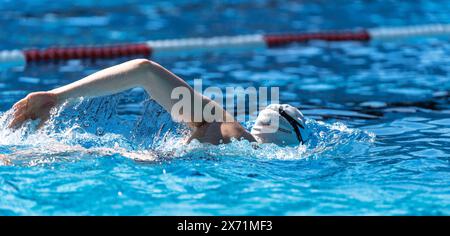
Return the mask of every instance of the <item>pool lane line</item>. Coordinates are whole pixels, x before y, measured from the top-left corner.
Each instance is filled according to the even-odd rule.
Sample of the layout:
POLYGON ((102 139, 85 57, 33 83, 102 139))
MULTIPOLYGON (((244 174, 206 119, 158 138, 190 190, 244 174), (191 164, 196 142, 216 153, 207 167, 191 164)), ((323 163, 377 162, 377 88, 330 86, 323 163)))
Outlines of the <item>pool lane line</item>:
POLYGON ((84 60, 89 59, 93 60, 98 59, 110 59, 124 57, 142 57, 149 58, 156 55, 175 54, 190 52, 232 50, 244 49, 245 50, 257 48, 273 48, 288 45, 292 43, 298 43, 307 42, 312 40, 333 41, 363 41, 386 40, 421 37, 450 36, 450 24, 430 24, 426 25, 391 27, 382 27, 366 29, 315 32, 274 34, 261 34, 230 36, 224 36, 204 38, 195 38, 156 40, 138 43, 111 45, 83 46, 53 47, 44 49, 6 50, 0 51, 0 69, 15 67, 22 67, 32 63, 48 63, 76 59, 80 59, 84 60))

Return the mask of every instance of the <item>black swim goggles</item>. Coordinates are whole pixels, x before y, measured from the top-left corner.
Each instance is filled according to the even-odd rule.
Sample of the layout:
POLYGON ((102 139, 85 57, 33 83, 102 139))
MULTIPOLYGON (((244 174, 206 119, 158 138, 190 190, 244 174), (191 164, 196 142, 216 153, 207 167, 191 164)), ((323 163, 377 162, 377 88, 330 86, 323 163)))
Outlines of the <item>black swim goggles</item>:
POLYGON ((303 129, 305 129, 303 125, 298 121, 296 120, 286 113, 286 111, 281 107, 279 107, 278 113, 288 121, 293 128, 297 137, 297 138, 302 145, 304 143, 299 127, 303 129))

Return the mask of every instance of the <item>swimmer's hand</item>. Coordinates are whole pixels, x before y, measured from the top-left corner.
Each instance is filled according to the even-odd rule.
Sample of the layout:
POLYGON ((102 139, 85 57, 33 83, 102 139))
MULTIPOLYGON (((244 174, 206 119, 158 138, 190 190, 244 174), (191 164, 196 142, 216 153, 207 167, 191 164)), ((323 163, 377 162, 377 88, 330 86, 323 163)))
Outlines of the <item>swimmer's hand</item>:
POLYGON ((47 121, 50 115, 50 111, 52 107, 56 106, 57 102, 57 98, 56 94, 49 92, 35 92, 28 95, 23 99, 16 103, 13 107, 13 118, 10 124, 9 123, 9 128, 16 128, 22 125, 26 121, 30 119, 33 120, 40 119, 39 127, 43 125, 45 121, 47 121))

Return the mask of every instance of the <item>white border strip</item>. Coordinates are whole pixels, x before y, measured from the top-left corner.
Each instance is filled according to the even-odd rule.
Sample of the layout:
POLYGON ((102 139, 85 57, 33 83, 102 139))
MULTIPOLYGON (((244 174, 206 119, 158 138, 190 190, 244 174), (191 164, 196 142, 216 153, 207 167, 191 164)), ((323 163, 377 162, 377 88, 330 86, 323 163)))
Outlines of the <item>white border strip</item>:
POLYGON ((160 40, 148 41, 147 44, 152 50, 152 55, 157 55, 166 53, 177 52, 175 53, 192 52, 217 51, 230 49, 245 48, 266 48, 266 44, 263 35, 257 34, 253 35, 233 36, 226 36, 206 38, 198 38, 178 39, 160 40))
POLYGON ((24 53, 19 50, 12 50, 8 51, 0 51, 0 69, 6 68, 19 67, 25 67, 26 63, 26 59, 24 53))
POLYGON ((383 27, 368 29, 368 32, 371 38, 375 40, 380 39, 390 39, 410 37, 419 37, 442 36, 450 36, 450 24, 430 24, 428 25, 411 26, 399 27, 383 27))

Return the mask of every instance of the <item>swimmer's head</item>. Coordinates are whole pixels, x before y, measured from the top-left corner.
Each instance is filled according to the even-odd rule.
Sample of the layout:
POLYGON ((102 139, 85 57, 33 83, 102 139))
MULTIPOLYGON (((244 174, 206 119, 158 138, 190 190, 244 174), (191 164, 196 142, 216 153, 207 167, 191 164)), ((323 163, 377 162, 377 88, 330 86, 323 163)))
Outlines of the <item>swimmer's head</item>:
POLYGON ((274 143, 278 145, 296 145, 304 143, 308 139, 309 133, 305 125, 305 119, 302 113, 296 108, 287 104, 271 104, 261 111, 257 118, 253 127, 250 133, 261 143, 274 143))

